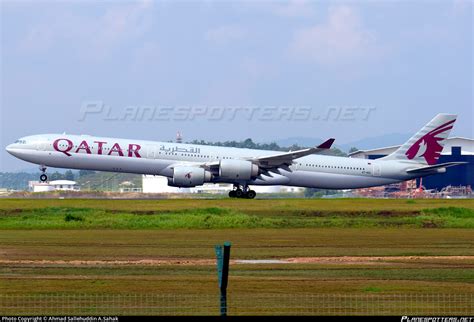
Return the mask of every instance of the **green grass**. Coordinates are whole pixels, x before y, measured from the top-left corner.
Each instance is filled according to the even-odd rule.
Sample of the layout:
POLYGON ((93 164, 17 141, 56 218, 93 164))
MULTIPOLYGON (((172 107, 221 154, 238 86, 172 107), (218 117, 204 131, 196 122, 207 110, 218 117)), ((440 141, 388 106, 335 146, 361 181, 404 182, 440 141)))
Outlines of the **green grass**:
POLYGON ((223 198, 225 199, 198 199, 132 200, 92 199, 0 199, 0 210, 31 209, 54 207, 87 208, 122 211, 171 211, 214 207, 223 208, 238 209, 246 213, 259 214, 276 214, 283 213, 287 214, 303 212, 351 211, 414 211, 428 208, 455 207, 474 209, 474 199, 417 199, 414 203, 404 199, 365 199, 361 198, 355 199, 297 199, 247 200, 223 198))
POLYGON ((324 210, 293 210, 269 212, 242 208, 215 207, 203 208, 166 210, 111 210, 95 208, 53 207, 22 209, 6 209, 0 210, 0 229, 176 229, 180 228, 185 229, 274 228, 321 228, 325 227, 352 228, 408 227, 413 228, 474 228, 474 208, 450 207, 428 208, 416 210, 358 210, 346 211, 324 210))

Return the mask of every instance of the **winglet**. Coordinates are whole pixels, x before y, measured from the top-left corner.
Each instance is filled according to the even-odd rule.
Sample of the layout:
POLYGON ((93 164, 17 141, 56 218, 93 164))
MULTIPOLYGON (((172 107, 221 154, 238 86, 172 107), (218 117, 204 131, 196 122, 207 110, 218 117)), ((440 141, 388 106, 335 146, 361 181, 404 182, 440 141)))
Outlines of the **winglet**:
POLYGON ((332 145, 335 140, 334 138, 331 138, 329 139, 318 146, 315 148, 322 149, 330 149, 332 145))

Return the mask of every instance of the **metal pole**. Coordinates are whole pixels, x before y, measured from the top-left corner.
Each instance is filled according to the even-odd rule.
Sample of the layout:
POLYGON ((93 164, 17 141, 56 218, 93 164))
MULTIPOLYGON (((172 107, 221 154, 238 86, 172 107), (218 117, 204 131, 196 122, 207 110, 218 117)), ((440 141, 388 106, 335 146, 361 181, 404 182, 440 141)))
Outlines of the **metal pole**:
POLYGON ((220 316, 227 316, 227 291, 229 268, 231 242, 225 242, 223 246, 221 245, 216 245, 215 250, 217 261, 218 281, 220 292, 220 316))

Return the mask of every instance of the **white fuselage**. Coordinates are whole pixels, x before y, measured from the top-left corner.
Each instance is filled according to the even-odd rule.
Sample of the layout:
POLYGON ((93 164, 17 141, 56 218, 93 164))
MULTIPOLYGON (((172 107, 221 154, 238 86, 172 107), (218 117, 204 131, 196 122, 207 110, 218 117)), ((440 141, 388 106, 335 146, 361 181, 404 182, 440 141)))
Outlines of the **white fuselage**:
MULTIPOLYGON (((174 143, 87 136, 88 135, 45 134, 25 137, 7 147, 7 151, 16 157, 29 162, 51 167, 157 175, 173 177, 173 168, 177 166, 197 166, 207 163, 217 162, 228 159, 247 159, 278 154, 281 151, 272 151, 174 143)), ((297 159, 288 167, 279 169, 275 172, 262 174, 244 183, 251 185, 283 185, 331 189, 339 189, 360 188, 394 183, 414 178, 421 175, 408 174, 406 170, 420 165, 411 161, 389 160, 376 160, 320 155, 315 154, 297 159)), ((223 182, 236 183, 215 177, 211 182, 223 182)))

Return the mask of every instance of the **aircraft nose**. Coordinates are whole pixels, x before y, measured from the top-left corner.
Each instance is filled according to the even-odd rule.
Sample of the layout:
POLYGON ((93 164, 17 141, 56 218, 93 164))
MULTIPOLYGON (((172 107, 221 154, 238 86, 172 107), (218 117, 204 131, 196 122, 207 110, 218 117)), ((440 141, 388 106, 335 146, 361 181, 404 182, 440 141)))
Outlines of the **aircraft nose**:
POLYGON ((11 144, 6 147, 6 151, 11 154, 13 154, 13 144, 11 144))

